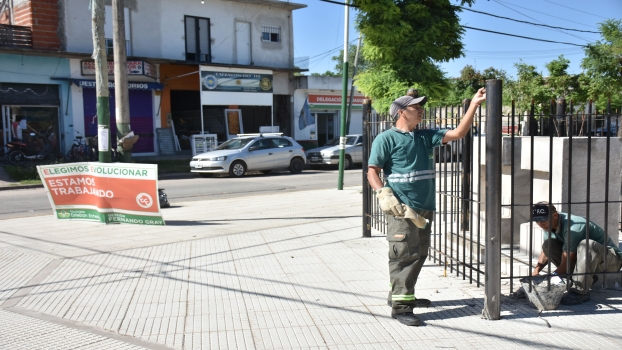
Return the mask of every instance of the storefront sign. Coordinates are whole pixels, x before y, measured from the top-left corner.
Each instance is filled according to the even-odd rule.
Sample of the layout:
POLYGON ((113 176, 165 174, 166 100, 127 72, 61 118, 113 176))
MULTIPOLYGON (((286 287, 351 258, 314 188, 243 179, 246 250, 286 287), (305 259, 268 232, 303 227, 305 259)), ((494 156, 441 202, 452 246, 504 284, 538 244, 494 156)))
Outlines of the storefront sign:
MULTIPOLYGON (((157 83, 134 82, 128 82, 128 90, 162 90, 164 85, 157 83)), ((72 79, 73 83, 80 87, 85 88, 89 88, 96 89, 96 81, 94 80, 76 79, 72 79)), ((108 89, 114 89, 115 85, 113 81, 108 81, 108 89)))
MULTIPOLYGON (((147 62, 141 61, 127 61, 127 75, 142 75, 150 77, 155 79, 157 76, 155 70, 155 66, 147 62)), ((82 76, 95 75, 96 69, 94 61, 81 61, 82 76)), ((114 61, 108 61, 108 75, 114 75, 114 61)))
POLYGON ((52 208, 59 220, 79 220, 96 221, 104 223, 123 223, 147 225, 165 225, 160 211, 158 189, 157 165, 150 164, 106 163, 83 162, 57 165, 46 165, 37 167, 40 176, 48 194, 52 208))
POLYGON ((273 76, 264 74, 225 72, 201 71, 201 81, 202 91, 216 91, 239 92, 263 92, 272 93, 272 86, 273 76))
MULTIPOLYGON (((313 94, 308 94, 308 101, 310 108, 325 108, 326 105, 332 108, 336 106, 341 106, 342 102, 342 95, 313 94)), ((352 102, 353 106, 361 107, 365 98, 364 96, 354 96, 352 102)), ((347 101, 349 104, 350 96, 348 96, 347 101)))

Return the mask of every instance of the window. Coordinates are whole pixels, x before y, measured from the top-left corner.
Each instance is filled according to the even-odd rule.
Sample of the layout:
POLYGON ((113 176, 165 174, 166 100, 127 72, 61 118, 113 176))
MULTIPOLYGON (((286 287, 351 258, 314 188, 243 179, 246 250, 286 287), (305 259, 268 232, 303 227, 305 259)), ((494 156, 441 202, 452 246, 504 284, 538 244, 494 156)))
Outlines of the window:
POLYGON ((279 138, 281 139, 275 139, 277 142, 279 148, 287 147, 291 147, 292 145, 292 143, 288 140, 284 138, 279 138))
POLYGON ((281 42, 280 27, 276 26, 269 26, 263 25, 262 28, 262 41, 271 42, 281 42))
POLYGON ((185 58, 188 61, 203 62, 211 62, 211 55, 210 22, 210 18, 204 18, 185 16, 185 29, 186 51, 185 58))
MULTIPOLYGON (((114 53, 113 39, 111 38, 107 38, 105 39, 106 43, 106 54, 109 55, 113 55, 114 53)), ((126 54, 127 56, 131 56, 131 52, 130 41, 128 40, 126 40, 126 54)))

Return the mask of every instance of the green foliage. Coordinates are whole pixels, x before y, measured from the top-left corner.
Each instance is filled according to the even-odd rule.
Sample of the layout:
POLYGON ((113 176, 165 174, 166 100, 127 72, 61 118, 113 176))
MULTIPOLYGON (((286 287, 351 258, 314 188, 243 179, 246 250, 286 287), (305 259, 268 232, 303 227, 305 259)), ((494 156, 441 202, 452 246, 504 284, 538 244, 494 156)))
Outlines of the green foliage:
POLYGON ((461 104, 463 99, 468 98, 468 99, 472 98, 476 91, 482 87, 485 87, 486 80, 491 79, 501 79, 504 83, 504 90, 505 88, 505 84, 510 81, 510 79, 505 71, 490 67, 481 72, 477 70, 471 65, 466 65, 460 72, 460 77, 451 79, 450 78, 448 83, 449 87, 447 95, 442 100, 440 104, 443 105, 457 105, 461 104))
POLYGON ((601 32, 602 40, 592 44, 588 44, 585 50, 586 57, 582 60, 581 66, 584 70, 585 77, 581 81, 586 85, 587 95, 590 99, 596 100, 598 108, 605 108, 606 100, 611 98, 613 105, 620 106, 622 102, 622 20, 617 20, 611 19, 600 23, 599 28, 601 32))
POLYGON ((516 80, 504 84, 504 97, 509 100, 515 100, 516 103, 517 113, 527 113, 530 111, 531 101, 534 100, 536 113, 548 113, 550 106, 551 94, 550 89, 545 85, 545 81, 541 73, 537 72, 535 66, 527 64, 521 60, 514 64, 517 71, 517 75, 516 80))
MULTIPOLYGON (((445 62, 463 55, 463 46, 461 39, 464 29, 460 26, 459 19, 457 14, 460 10, 459 6, 452 5, 450 0, 403 0, 399 1, 389 0, 354 0, 354 4, 360 9, 356 20, 358 29, 364 38, 363 53, 365 58, 371 62, 373 66, 392 71, 404 82, 409 85, 418 82, 432 82, 441 83, 443 76, 436 62, 445 62)), ((460 5, 472 4, 475 0, 461 0, 460 5)))
POLYGON ((417 83, 411 84, 399 78, 396 72, 392 71, 387 67, 381 67, 368 70, 357 75, 357 88, 373 99, 373 107, 378 113, 385 114, 389 113, 390 104, 397 98, 406 94, 408 88, 415 88, 419 90, 419 95, 428 97, 429 105, 437 105, 448 92, 447 80, 443 79, 438 82, 417 83))
POLYGON ((6 172, 13 180, 22 182, 27 181, 32 181, 34 180, 40 183, 40 179, 36 167, 31 167, 9 166, 4 167, 6 172))
MULTIPOLYGON (((348 78, 353 78, 354 62, 356 57, 357 45, 350 43, 348 51, 348 78)), ((344 50, 342 49, 338 55, 332 57, 331 60, 336 63, 335 68, 336 76, 342 76, 343 68, 343 54, 344 50)), ((358 62, 357 67, 357 73, 365 71, 370 68, 370 63, 366 60, 361 52, 359 52, 358 62)))
POLYGON ((561 55, 556 59, 546 64, 547 69, 549 72, 549 76, 547 80, 547 84, 551 91, 551 99, 558 99, 562 98, 568 100, 572 100, 579 103, 586 101, 587 97, 584 89, 581 83, 582 79, 582 75, 569 75, 567 71, 570 61, 566 59, 561 55))
POLYGON ((341 73, 337 73, 327 70, 326 72, 322 73, 312 73, 311 76, 319 76, 336 77, 341 77, 341 73))

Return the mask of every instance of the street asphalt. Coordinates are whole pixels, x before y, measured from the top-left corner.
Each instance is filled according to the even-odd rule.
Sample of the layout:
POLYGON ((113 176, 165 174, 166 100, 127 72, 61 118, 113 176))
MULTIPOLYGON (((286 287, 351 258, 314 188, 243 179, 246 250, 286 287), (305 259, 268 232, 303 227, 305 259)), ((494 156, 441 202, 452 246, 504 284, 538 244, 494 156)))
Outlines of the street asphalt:
POLYGON ((498 349, 532 348, 573 349, 622 349, 622 291, 615 289, 593 289, 591 301, 578 306, 560 306, 557 310, 539 312, 524 299, 511 298, 506 284, 501 302, 501 321, 482 319, 484 288, 468 281, 430 260, 425 264, 417 284, 416 297, 432 299, 432 307, 414 310, 424 323, 419 327, 406 327, 392 319, 386 301, 388 288, 387 247, 385 237, 375 230, 372 238, 361 238, 361 187, 349 187, 341 191, 331 189, 284 193, 265 193, 243 197, 175 203, 162 211, 167 226, 106 225, 87 222, 58 220, 51 215, 0 221, 0 349, 411 349, 415 348, 498 349))

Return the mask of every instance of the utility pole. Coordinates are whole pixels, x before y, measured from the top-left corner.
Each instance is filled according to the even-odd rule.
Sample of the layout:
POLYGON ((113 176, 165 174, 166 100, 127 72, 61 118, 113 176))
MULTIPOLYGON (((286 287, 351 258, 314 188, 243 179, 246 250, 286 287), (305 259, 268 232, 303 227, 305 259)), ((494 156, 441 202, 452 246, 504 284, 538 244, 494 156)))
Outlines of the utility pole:
POLYGON ((105 13, 104 0, 91 0, 92 20, 92 30, 94 51, 92 56, 95 64, 96 87, 98 132, 98 140, 99 162, 104 163, 110 163, 111 159, 110 148, 110 119, 107 58, 105 48, 105 34, 104 29, 105 13))
POLYGON ((344 14, 344 43, 342 85, 342 100, 340 124, 339 163, 338 190, 343 190, 344 165, 345 155, 346 135, 347 101, 348 63, 348 53, 349 45, 348 41, 349 19, 349 0, 344 0, 345 7, 344 14))
MULTIPOLYGON (((117 134, 117 140, 122 140, 123 137, 129 134, 131 130, 129 110, 129 94, 127 80, 127 56, 125 30, 124 5, 124 0, 112 0, 113 22, 114 77, 115 85, 115 103, 117 134)), ((132 159, 131 144, 128 151, 122 145, 117 144, 118 153, 122 155, 123 162, 131 162, 132 159)))

